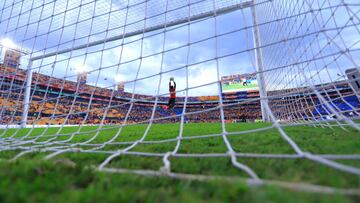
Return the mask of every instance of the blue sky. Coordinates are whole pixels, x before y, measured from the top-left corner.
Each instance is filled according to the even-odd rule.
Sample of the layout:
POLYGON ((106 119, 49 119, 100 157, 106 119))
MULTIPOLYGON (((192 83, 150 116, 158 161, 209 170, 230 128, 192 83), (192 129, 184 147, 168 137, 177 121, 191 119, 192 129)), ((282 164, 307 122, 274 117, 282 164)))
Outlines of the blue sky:
MULTIPOLYGON (((89 71, 88 84, 106 87, 113 85, 118 80, 133 81, 139 68, 138 78, 154 76, 137 82, 135 93, 155 94, 160 81, 160 94, 167 93, 167 84, 169 77, 174 76, 180 90, 186 88, 186 69, 184 68, 162 75, 161 82, 158 74, 162 67, 162 72, 192 64, 188 69, 189 88, 217 81, 217 65, 222 75, 250 73, 255 71, 254 51, 245 51, 253 48, 252 19, 250 9, 243 9, 215 18, 210 18, 202 21, 170 28, 164 34, 163 29, 145 34, 145 38, 139 35, 124 39, 125 46, 121 46, 122 40, 111 42, 37 61, 34 64, 35 71, 61 78, 65 76, 70 80, 76 80, 76 67, 85 65, 89 71), (215 38, 215 34, 230 33, 215 38), (216 55, 221 58, 217 62, 213 59, 216 55), (187 47, 188 39, 191 46, 187 47)), ((272 3, 262 0, 257 2, 258 23, 264 23, 308 11, 308 8, 324 8, 321 12, 307 13, 295 18, 263 25, 260 29, 262 44, 267 45, 277 41, 286 40, 282 43, 278 43, 263 49, 264 64, 266 69, 282 66, 288 67, 266 73, 267 89, 289 88, 303 85, 306 81, 304 77, 299 77, 299 70, 303 67, 311 81, 315 83, 338 80, 337 74, 343 75, 346 69, 360 64, 359 43, 359 4, 355 0, 345 1, 351 5, 346 7, 338 1, 321 0, 317 1, 296 1, 276 0, 272 3), (335 63, 333 57, 327 57, 323 60, 317 60, 299 67, 291 64, 317 56, 335 53, 346 47, 352 47, 349 54, 339 54, 335 63), (318 31, 322 29, 329 29, 319 35, 311 35, 297 39, 286 41, 289 37, 318 31), (328 21, 333 12, 336 16, 328 21), (340 36, 335 35, 341 30, 340 36), (317 19, 316 23, 310 19, 317 19), (330 39, 331 44, 327 45, 330 39)), ((189 2, 182 0, 159 0, 144 1, 140 0, 130 0, 130 10, 123 9, 129 1, 91 0, 56 0, 36 0, 32 1, 6 0, 0 3, 0 38, 11 38, 15 43, 27 49, 35 56, 118 35, 124 32, 123 26, 126 20, 128 25, 125 29, 126 33, 179 19, 188 16, 189 8, 185 5, 189 2), (144 21, 145 16, 155 16, 144 21), (164 10, 169 10, 165 17, 164 10), (14 1, 14 7, 10 6, 14 1)), ((213 0, 191 0, 190 13, 194 15, 212 10, 213 0)), ((190 90, 189 95, 216 95, 218 91, 216 84, 190 90)), ((241 0, 215 0, 215 6, 221 8, 245 2, 241 0)), ((127 91, 132 91, 133 83, 127 83, 125 87, 127 91)), ((23 59, 22 64, 25 68, 27 61, 23 59)))

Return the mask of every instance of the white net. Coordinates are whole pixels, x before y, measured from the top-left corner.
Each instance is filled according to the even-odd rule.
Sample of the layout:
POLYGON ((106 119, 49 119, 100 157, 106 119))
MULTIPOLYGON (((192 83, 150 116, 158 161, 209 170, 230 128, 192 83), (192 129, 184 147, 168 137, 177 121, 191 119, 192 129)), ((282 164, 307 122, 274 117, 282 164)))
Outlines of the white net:
MULTIPOLYGON (((245 158, 285 160, 290 159, 304 159, 340 172, 355 177, 360 176, 360 167, 344 162, 360 160, 356 150, 340 153, 305 151, 292 135, 291 127, 302 127, 304 137, 321 130, 326 133, 339 128, 341 132, 359 135, 360 126, 357 119, 360 113, 359 93, 360 89, 360 18, 360 5, 357 1, 345 0, 254 0, 129 0, 125 1, 101 0, 56 0, 52 1, 30 0, 4 0, 0 6, 1 67, 0 72, 1 102, 0 119, 2 130, 0 134, 0 152, 15 151, 11 161, 33 153, 43 153, 47 159, 68 154, 89 154, 105 158, 97 164, 97 170, 111 172, 130 172, 147 175, 165 175, 176 178, 207 179, 219 175, 198 171, 187 173, 172 166, 172 159, 187 159, 228 158, 231 166, 245 173, 240 176, 249 178, 249 183, 278 185, 322 192, 341 191, 352 195, 360 191, 352 189, 338 190, 329 187, 309 186, 269 180, 241 160, 245 158), (285 153, 242 151, 241 142, 232 138, 256 134, 275 134, 291 149, 285 153), (155 170, 144 167, 119 166, 111 162, 129 156, 158 158, 162 164, 155 170), (217 137, 215 144, 223 144, 221 151, 211 145, 205 147, 203 151, 189 150, 200 146, 184 144, 189 141, 208 142, 217 137), (259 120, 266 121, 257 125, 235 124, 241 121, 253 122, 259 120), (169 90, 169 78, 175 78, 176 90, 169 90), (205 129, 201 123, 207 123, 217 127, 215 131, 205 129), (223 77, 236 74, 241 75, 227 83, 223 77), (252 83, 258 84, 254 89, 242 89, 252 83), (242 79, 250 74, 257 79, 251 81, 242 79), (171 106, 169 97, 176 97, 175 106, 171 106), (235 91, 225 91, 226 86, 235 86, 235 91)), ((225 179, 231 177, 224 173, 221 177, 225 179)))

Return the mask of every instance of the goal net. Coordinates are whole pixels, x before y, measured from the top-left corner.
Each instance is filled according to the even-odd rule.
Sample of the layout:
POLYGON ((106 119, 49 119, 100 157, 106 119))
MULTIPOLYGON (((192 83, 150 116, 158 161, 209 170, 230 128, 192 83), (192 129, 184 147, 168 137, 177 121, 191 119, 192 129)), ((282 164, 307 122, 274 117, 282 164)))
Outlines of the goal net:
POLYGON ((8 160, 15 160, 33 154, 43 154, 45 159, 52 159, 70 154, 79 156, 89 154, 95 157, 97 170, 108 172, 121 172, 189 179, 236 178, 247 178, 249 184, 267 184, 320 192, 340 192, 355 194, 358 190, 346 188, 311 185, 292 181, 280 181, 259 175, 260 171, 250 165, 257 165, 244 159, 275 161, 261 163, 267 168, 287 160, 305 160, 315 167, 324 167, 352 177, 360 177, 360 168, 347 161, 359 161, 360 154, 350 150, 338 153, 312 149, 299 142, 300 135, 311 141, 319 133, 326 137, 328 132, 359 135, 360 49, 360 3, 356 0, 127 0, 122 1, 108 0, 5 0, 0 3, 0 127, 0 152, 15 152, 8 160), (228 162, 216 162, 236 169, 237 172, 210 173, 199 170, 181 170, 178 159, 197 167, 196 160, 212 159, 225 158, 228 162), (277 146, 280 142, 288 149, 281 152, 260 149, 266 145, 277 146), (159 164, 152 169, 137 163, 154 157, 159 164), (254 151, 240 138, 253 136, 257 146, 254 151), (169 78, 176 82, 176 90, 169 90, 169 78), (279 137, 273 142, 265 142, 267 135, 279 137), (175 98, 175 107, 168 108, 170 96, 175 98))

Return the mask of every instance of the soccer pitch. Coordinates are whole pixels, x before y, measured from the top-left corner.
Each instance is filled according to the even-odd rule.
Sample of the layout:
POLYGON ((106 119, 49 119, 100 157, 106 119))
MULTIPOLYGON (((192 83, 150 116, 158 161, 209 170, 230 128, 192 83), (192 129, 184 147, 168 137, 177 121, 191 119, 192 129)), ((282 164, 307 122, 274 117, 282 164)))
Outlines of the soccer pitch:
MULTIPOLYGON (((35 152, 26 154, 15 161, 9 161, 22 151, 18 149, 8 149, 0 151, 0 187, 0 202, 75 202, 79 201, 96 202, 202 202, 231 202, 238 201, 264 202, 268 201, 281 202, 355 202, 360 200, 358 195, 327 194, 306 192, 292 189, 288 187, 281 187, 265 185, 259 186, 249 186, 246 182, 248 175, 233 166, 229 157, 203 157, 199 158, 179 157, 171 157, 171 171, 175 173, 190 174, 199 174, 215 177, 215 180, 191 180, 175 179, 167 177, 147 176, 125 173, 110 173, 100 172, 96 169, 110 154, 70 152, 64 153, 47 160, 43 158, 52 152, 35 152)), ((359 188, 360 180, 358 176, 341 172, 321 164, 304 159, 238 157, 238 161, 250 167, 261 179, 292 183, 318 185, 345 189, 352 188, 359 188)), ((286 133, 296 142, 303 151, 321 155, 330 154, 360 154, 360 141, 358 132, 350 127, 345 131, 339 127, 328 128, 299 126, 283 127, 286 133)), ((293 150, 276 129, 272 128, 264 131, 227 136, 236 152, 241 153, 270 154, 294 154, 293 150)), ((195 154, 226 153, 227 149, 220 135, 208 138, 182 140, 178 154, 195 154)), ((113 159, 107 167, 137 170, 159 170, 163 165, 162 156, 142 156, 125 154, 113 159)), ((124 126, 122 133, 115 142, 122 143, 105 146, 103 150, 112 151, 123 149, 142 137, 147 125, 124 126)), ((180 126, 176 124, 154 124, 150 130, 145 141, 156 141, 178 137, 180 126)), ((184 125, 184 137, 204 135, 221 133, 221 123, 194 123, 184 125)), ((141 143, 131 150, 136 152, 165 153, 175 149, 176 141, 155 144, 141 143)), ((239 123, 226 125, 227 132, 235 132, 268 127, 268 123, 239 123)), ((33 130, 27 139, 31 140, 36 136, 43 134, 36 141, 43 142, 53 138, 58 128, 49 128, 45 133, 43 127, 33 130)), ((101 144, 111 139, 118 130, 118 126, 106 126, 91 144, 101 144)), ((82 127, 81 134, 74 136, 71 142, 78 143, 89 139, 98 127, 94 126, 82 127)), ((3 135, 3 140, 10 137, 19 139, 26 135, 30 129, 8 129, 3 135)), ((360 160, 335 160, 339 162, 352 166, 360 167, 360 160)), ((79 127, 65 127, 59 134, 68 134, 76 131, 79 127)), ((59 141, 69 139, 69 135, 55 137, 59 141)), ((88 145, 81 148, 88 149, 94 146, 88 145)), ((29 146, 37 146, 29 142, 29 146)))

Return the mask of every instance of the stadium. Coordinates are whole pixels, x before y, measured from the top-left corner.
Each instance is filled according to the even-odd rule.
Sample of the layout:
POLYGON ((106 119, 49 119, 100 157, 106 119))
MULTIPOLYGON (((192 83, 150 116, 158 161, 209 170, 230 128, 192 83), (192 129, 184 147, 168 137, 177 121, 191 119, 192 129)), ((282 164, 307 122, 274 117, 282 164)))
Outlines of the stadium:
POLYGON ((4 0, 0 5, 0 177, 1 181, 0 202, 191 202, 359 202, 360 196, 360 3, 352 0, 335 1, 325 0, 308 1, 262 0, 128 0, 121 1, 103 0, 31 0, 4 0))

